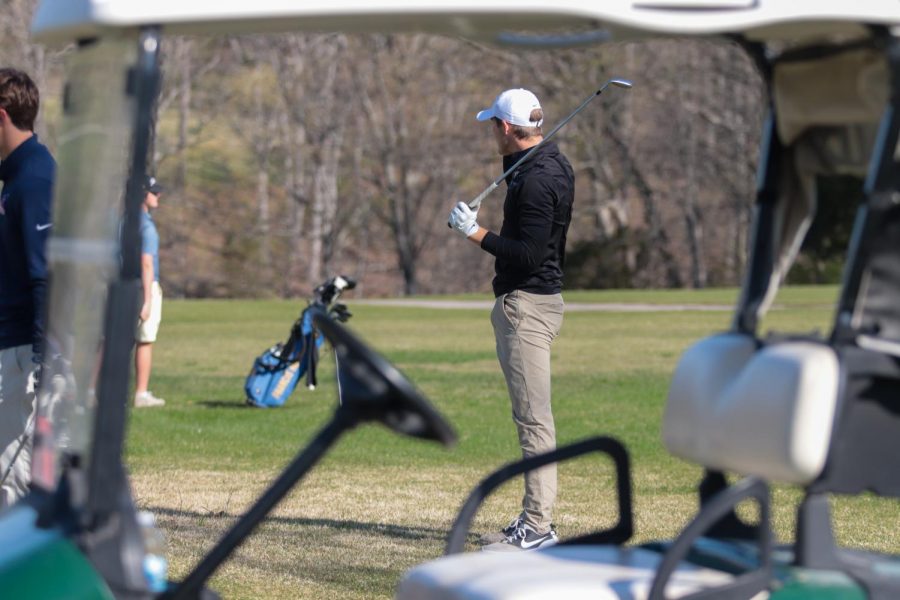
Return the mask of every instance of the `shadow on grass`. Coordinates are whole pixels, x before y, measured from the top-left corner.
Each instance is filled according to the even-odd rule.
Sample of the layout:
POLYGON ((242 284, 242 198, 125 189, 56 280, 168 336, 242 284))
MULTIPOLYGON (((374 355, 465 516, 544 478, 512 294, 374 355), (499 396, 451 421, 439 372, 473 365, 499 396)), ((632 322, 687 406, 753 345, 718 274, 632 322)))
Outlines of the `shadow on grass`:
MULTIPOLYGON (((290 596, 278 595, 277 590, 253 589, 255 598, 291 597, 296 598, 365 598, 369 600, 390 600, 405 571, 415 565, 440 556, 448 531, 436 528, 322 518, 290 518, 270 515, 242 543, 240 549, 226 560, 237 573, 217 575, 235 582, 241 582, 254 572, 263 574, 274 582, 290 581, 290 596)), ((192 545, 200 552, 187 561, 194 565, 212 550, 225 531, 234 524, 238 516, 227 511, 196 511, 148 506, 173 537, 192 545)), ((470 533, 467 539, 469 548, 477 548, 477 535, 470 533)))
POLYGON ((227 408, 231 409, 238 408, 250 410, 256 408, 249 405, 244 401, 213 400, 206 400, 195 403, 206 408, 227 408))
MULTIPOLYGON (((404 526, 385 523, 373 523, 350 520, 342 520, 322 518, 290 518, 269 515, 260 525, 299 527, 327 528, 336 531, 352 531, 406 540, 444 540, 448 534, 447 530, 424 527, 404 526)), ((223 530, 230 526, 240 515, 231 514, 225 511, 201 512, 150 506, 145 508, 160 517, 167 517, 180 520, 178 524, 181 531, 195 529, 195 533, 206 535, 212 530, 223 530)))

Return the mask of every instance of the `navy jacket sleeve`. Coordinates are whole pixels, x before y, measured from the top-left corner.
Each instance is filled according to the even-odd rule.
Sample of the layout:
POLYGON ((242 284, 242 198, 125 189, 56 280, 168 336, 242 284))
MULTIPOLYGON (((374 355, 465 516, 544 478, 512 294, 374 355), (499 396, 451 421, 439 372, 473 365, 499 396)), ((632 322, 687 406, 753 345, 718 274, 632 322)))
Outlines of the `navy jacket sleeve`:
POLYGON ((529 177, 523 183, 518 195, 518 232, 515 238, 508 238, 489 232, 482 241, 481 246, 484 250, 519 267, 531 269, 537 266, 542 259, 552 232, 556 192, 544 177, 529 177))
POLYGON ((33 336, 33 350, 36 356, 40 357, 42 353, 46 313, 47 271, 46 247, 52 226, 51 210, 53 186, 52 180, 39 177, 33 177, 23 182, 21 193, 23 199, 22 216, 22 231, 26 257, 30 291, 32 295, 34 309, 33 336))

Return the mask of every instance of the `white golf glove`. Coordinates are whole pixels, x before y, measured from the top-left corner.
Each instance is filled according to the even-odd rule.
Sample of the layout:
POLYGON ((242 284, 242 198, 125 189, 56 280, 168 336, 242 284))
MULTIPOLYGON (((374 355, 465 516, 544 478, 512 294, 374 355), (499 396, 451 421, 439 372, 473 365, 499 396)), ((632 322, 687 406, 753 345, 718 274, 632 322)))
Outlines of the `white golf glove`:
POLYGON ((477 215, 477 208, 474 212, 466 203, 459 201, 451 211, 449 221, 451 227, 467 238, 475 233, 480 228, 476 221, 477 215))

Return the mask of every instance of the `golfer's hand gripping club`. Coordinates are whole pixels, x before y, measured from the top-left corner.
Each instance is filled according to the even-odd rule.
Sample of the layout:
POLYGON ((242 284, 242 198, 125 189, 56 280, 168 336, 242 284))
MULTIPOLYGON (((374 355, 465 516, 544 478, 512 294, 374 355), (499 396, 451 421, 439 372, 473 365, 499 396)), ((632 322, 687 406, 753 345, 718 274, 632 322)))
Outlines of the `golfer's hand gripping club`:
POLYGON ((459 201, 451 211, 448 224, 462 235, 467 238, 480 229, 476 221, 477 217, 477 207, 474 211, 466 203, 459 201))
MULTIPOLYGON (((499 180, 495 181, 478 196, 466 204, 467 208, 473 211, 477 212, 483 199, 488 196, 491 192, 499 186, 499 182, 503 180, 503 175, 499 180)), ((455 227, 452 221, 453 212, 457 210, 455 206, 451 213, 451 219, 448 220, 447 224, 450 229, 455 227)), ((459 202, 457 206, 465 203, 459 202)))
MULTIPOLYGON (((468 207, 476 212, 482 201, 495 189, 500 185, 500 183, 522 163, 530 157, 535 151, 548 141, 564 126, 590 103, 593 99, 601 94, 610 85, 626 89, 631 88, 633 84, 630 80, 619 78, 611 78, 600 87, 597 91, 593 93, 576 109, 548 133, 539 143, 534 146, 514 164, 489 185, 484 191, 468 203, 468 207)), ((448 220, 448 227, 454 228, 454 225, 448 220)))

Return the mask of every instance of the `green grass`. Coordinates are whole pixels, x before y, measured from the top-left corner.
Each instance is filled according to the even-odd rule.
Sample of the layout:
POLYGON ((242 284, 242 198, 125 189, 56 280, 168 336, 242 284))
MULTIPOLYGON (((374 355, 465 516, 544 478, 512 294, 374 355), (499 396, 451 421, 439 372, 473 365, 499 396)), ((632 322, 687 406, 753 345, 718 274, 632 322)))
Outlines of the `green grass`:
MULTIPOLYGON (((488 473, 519 455, 505 388, 496 360, 487 310, 442 310, 355 305, 349 295, 352 328, 399 367, 452 423, 460 439, 453 450, 396 436, 382 427, 369 425, 348 433, 214 578, 211 586, 228 598, 390 598, 400 577, 411 566, 439 556, 454 515, 473 486, 488 473)), ((272 301, 168 301, 156 353, 151 389, 167 400, 166 408, 134 411, 130 426, 127 456, 139 505, 156 511, 169 537, 173 577, 182 577, 328 418, 336 402, 331 363, 323 360, 316 391, 299 388, 282 409, 259 410, 243 405, 243 382, 255 355, 285 335, 304 303, 272 301)), ((569 312, 553 349, 554 409, 560 444, 600 433, 618 437, 628 446, 634 465, 638 541, 673 536, 696 509, 694 488, 701 470, 666 454, 658 431, 670 374, 681 352, 694 340, 729 327, 731 312, 569 312)), ((603 459, 586 457, 560 467, 560 493, 556 521, 565 537, 600 527, 614 519, 611 468, 603 459)), ((894 552, 900 551, 898 532, 878 525, 898 521, 896 504, 864 497, 837 501, 838 535, 843 542, 894 552)), ((826 330, 834 309, 835 288, 790 288, 779 299, 763 327, 792 331, 826 330)), ((566 294, 567 302, 614 302, 696 304, 733 304, 734 289, 696 292, 575 292, 566 294)), ((488 500, 475 521, 476 532, 503 525, 518 509, 520 482, 507 484, 488 500)), ((799 497, 792 489, 776 488, 775 519, 777 534, 784 540, 792 535, 794 508, 799 497)))
MULTIPOLYGON (((732 306, 737 302, 739 288, 716 288, 700 290, 681 289, 677 290, 571 290, 565 292, 566 302, 599 303, 683 304, 712 305, 723 305, 732 306)), ((776 304, 783 307, 822 306, 833 304, 838 292, 838 286, 794 286, 781 289, 776 304)), ((463 300, 491 300, 490 294, 459 294, 442 297, 446 299, 463 300)), ((422 295, 422 299, 430 298, 422 295)))

